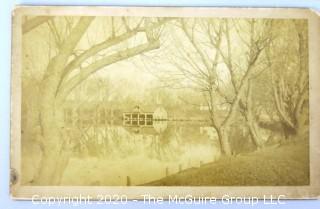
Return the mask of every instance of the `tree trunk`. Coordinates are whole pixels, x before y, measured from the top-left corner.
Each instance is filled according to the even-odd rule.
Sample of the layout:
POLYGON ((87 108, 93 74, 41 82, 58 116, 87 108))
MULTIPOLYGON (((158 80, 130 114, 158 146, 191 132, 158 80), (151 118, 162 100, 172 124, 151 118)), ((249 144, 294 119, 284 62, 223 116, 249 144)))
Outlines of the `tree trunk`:
POLYGON ((58 156, 57 160, 57 164, 53 180, 52 179, 52 184, 55 185, 60 185, 63 177, 64 172, 66 169, 68 165, 70 157, 71 152, 69 151, 71 150, 61 149, 60 155, 58 156))
POLYGON ((255 146, 259 149, 263 146, 262 139, 260 134, 258 125, 254 114, 254 110, 252 86, 252 82, 250 79, 248 82, 248 88, 246 98, 246 108, 244 108, 244 113, 247 123, 252 141, 255 146))
POLYGON ((254 145, 259 149, 263 147, 263 143, 261 141, 261 137, 258 130, 257 125, 254 121, 250 121, 252 122, 248 122, 248 125, 250 133, 251 138, 254 145))
POLYGON ((221 150, 221 154, 224 155, 230 155, 232 154, 230 142, 229 143, 228 131, 226 130, 229 130, 222 127, 218 129, 217 130, 217 131, 219 139, 221 150))
POLYGON ((55 112, 54 107, 52 109, 41 111, 41 116, 42 138, 41 144, 42 150, 42 157, 40 165, 40 169, 36 181, 35 179, 36 184, 41 185, 53 185, 55 176, 57 168, 59 161, 59 154, 61 150, 61 142, 60 131, 61 129, 58 124, 57 117, 54 115, 49 114, 46 112, 55 112))
MULTIPOLYGON (((70 155, 70 151, 65 148, 64 137, 62 137, 63 125, 63 119, 62 115, 63 111, 62 108, 56 108, 53 104, 51 108, 43 109, 41 112, 41 116, 42 138, 41 144, 42 150, 42 157, 39 168, 39 172, 35 181, 36 185, 59 185, 62 178, 63 173, 68 163, 70 155)), ((54 101, 50 103, 54 104, 54 101)))
POLYGON ((65 40, 59 51, 59 54, 52 58, 49 63, 42 79, 40 96, 40 103, 39 107, 40 113, 40 121, 42 136, 41 146, 42 148, 42 157, 38 174, 34 182, 38 185, 51 185, 55 184, 56 175, 61 176, 58 172, 63 172, 58 169, 59 161, 59 154, 61 153, 62 143, 61 131, 63 128, 63 110, 60 104, 56 98, 56 95, 64 68, 71 54, 85 32, 94 18, 92 17, 82 17, 65 40))
MULTIPOLYGON (((219 126, 216 121, 215 116, 213 104, 213 92, 211 91, 208 92, 209 99, 207 102, 207 104, 209 108, 210 118, 212 127, 214 128, 217 133, 220 147, 221 154, 224 155, 230 155, 232 154, 228 134, 227 129, 223 126, 219 126)), ((228 123, 224 124, 227 125, 228 125, 228 123)))
MULTIPOLYGON (((56 104, 55 98, 55 94, 59 81, 59 77, 55 73, 51 73, 44 77, 41 87, 40 104, 40 121, 42 136, 41 144, 42 150, 42 157, 40 165, 40 169, 35 182, 38 185, 52 185, 54 182, 54 177, 57 166, 59 162, 58 158, 61 148, 62 140, 61 135, 61 131, 63 127, 63 112, 61 107, 56 104)), ((51 64, 48 67, 48 72, 52 72, 53 68, 51 64)))
POLYGON ((297 132, 296 127, 297 126, 292 127, 287 123, 284 121, 281 122, 282 125, 284 134, 285 140, 289 139, 290 137, 296 135, 297 132))

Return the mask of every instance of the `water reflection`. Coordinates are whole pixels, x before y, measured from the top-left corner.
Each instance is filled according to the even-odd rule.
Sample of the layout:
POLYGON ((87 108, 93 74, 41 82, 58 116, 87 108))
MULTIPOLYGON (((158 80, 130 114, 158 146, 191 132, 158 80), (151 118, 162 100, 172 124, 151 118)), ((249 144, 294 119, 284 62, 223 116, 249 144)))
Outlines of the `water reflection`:
MULTIPOLYGON (((193 167, 199 167, 200 163, 210 162, 216 159, 219 155, 218 142, 215 133, 211 127, 204 123, 193 122, 153 121, 152 125, 147 123, 138 126, 134 124, 111 125, 100 127, 92 127, 87 129, 85 133, 86 137, 82 143, 86 145, 87 152, 90 153, 90 146, 96 146, 91 148, 94 153, 87 157, 76 156, 70 160, 68 167, 65 172, 62 184, 85 185, 126 185, 127 177, 130 177, 132 185, 138 185, 165 177, 165 176, 179 172, 179 169, 185 169, 193 167), (78 175, 80 178, 73 178, 78 175)), ((82 149, 81 153, 85 153, 82 149)))
POLYGON ((145 125, 129 125, 125 124, 124 127, 129 131, 136 134, 146 134, 154 132, 153 133, 154 135, 161 134, 165 132, 167 128, 168 124, 168 121, 151 121, 149 124, 145 125))

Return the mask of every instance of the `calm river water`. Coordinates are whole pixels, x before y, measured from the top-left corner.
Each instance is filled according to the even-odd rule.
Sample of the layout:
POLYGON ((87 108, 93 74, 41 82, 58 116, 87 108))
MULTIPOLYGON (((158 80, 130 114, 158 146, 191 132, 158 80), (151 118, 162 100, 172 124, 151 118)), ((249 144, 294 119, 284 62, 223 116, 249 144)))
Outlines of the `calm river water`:
POLYGON ((97 127, 92 130, 87 131, 88 140, 94 141, 95 146, 94 151, 98 152, 98 156, 84 157, 72 157, 64 173, 62 181, 62 185, 85 185, 122 186, 128 184, 128 177, 130 180, 130 185, 138 185, 153 181, 178 172, 185 169, 193 167, 199 167, 201 163, 212 162, 220 156, 217 138, 213 129, 207 124, 200 122, 178 122, 156 121, 152 126, 140 127, 121 125, 112 125, 101 127, 97 127))

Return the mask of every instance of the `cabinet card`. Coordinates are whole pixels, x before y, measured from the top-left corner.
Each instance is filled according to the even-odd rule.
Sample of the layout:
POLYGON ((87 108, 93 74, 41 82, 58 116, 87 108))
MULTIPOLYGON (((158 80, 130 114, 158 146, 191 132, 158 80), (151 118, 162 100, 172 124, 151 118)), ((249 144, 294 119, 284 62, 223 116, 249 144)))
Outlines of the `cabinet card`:
POLYGON ((319 18, 316 12, 306 9, 280 8, 111 7, 20 6, 13 10, 11 119, 11 196, 17 199, 40 199, 44 197, 91 197, 98 200, 108 195, 140 200, 149 196, 167 199, 194 197, 209 197, 222 198, 226 195, 235 197, 278 198, 318 198, 320 190, 319 160, 320 146, 319 125, 320 82, 319 59, 320 35, 319 18))

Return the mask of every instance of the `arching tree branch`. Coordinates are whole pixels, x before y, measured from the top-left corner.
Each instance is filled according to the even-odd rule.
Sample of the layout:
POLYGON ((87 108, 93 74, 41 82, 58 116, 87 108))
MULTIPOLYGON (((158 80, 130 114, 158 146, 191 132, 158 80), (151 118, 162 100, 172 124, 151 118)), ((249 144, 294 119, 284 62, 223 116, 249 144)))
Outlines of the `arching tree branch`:
POLYGON ((158 39, 157 41, 152 42, 143 44, 112 54, 101 59, 80 70, 80 72, 76 75, 68 80, 62 87, 61 85, 61 93, 60 91, 58 97, 63 100, 74 88, 91 75, 99 70, 104 68, 105 67, 114 63, 124 60, 142 53, 156 49, 160 47, 160 43, 158 39))
POLYGON ((33 18, 29 20, 27 20, 24 24, 23 22, 22 29, 22 33, 25 34, 29 32, 37 27, 53 18, 52 16, 38 16, 33 18))

